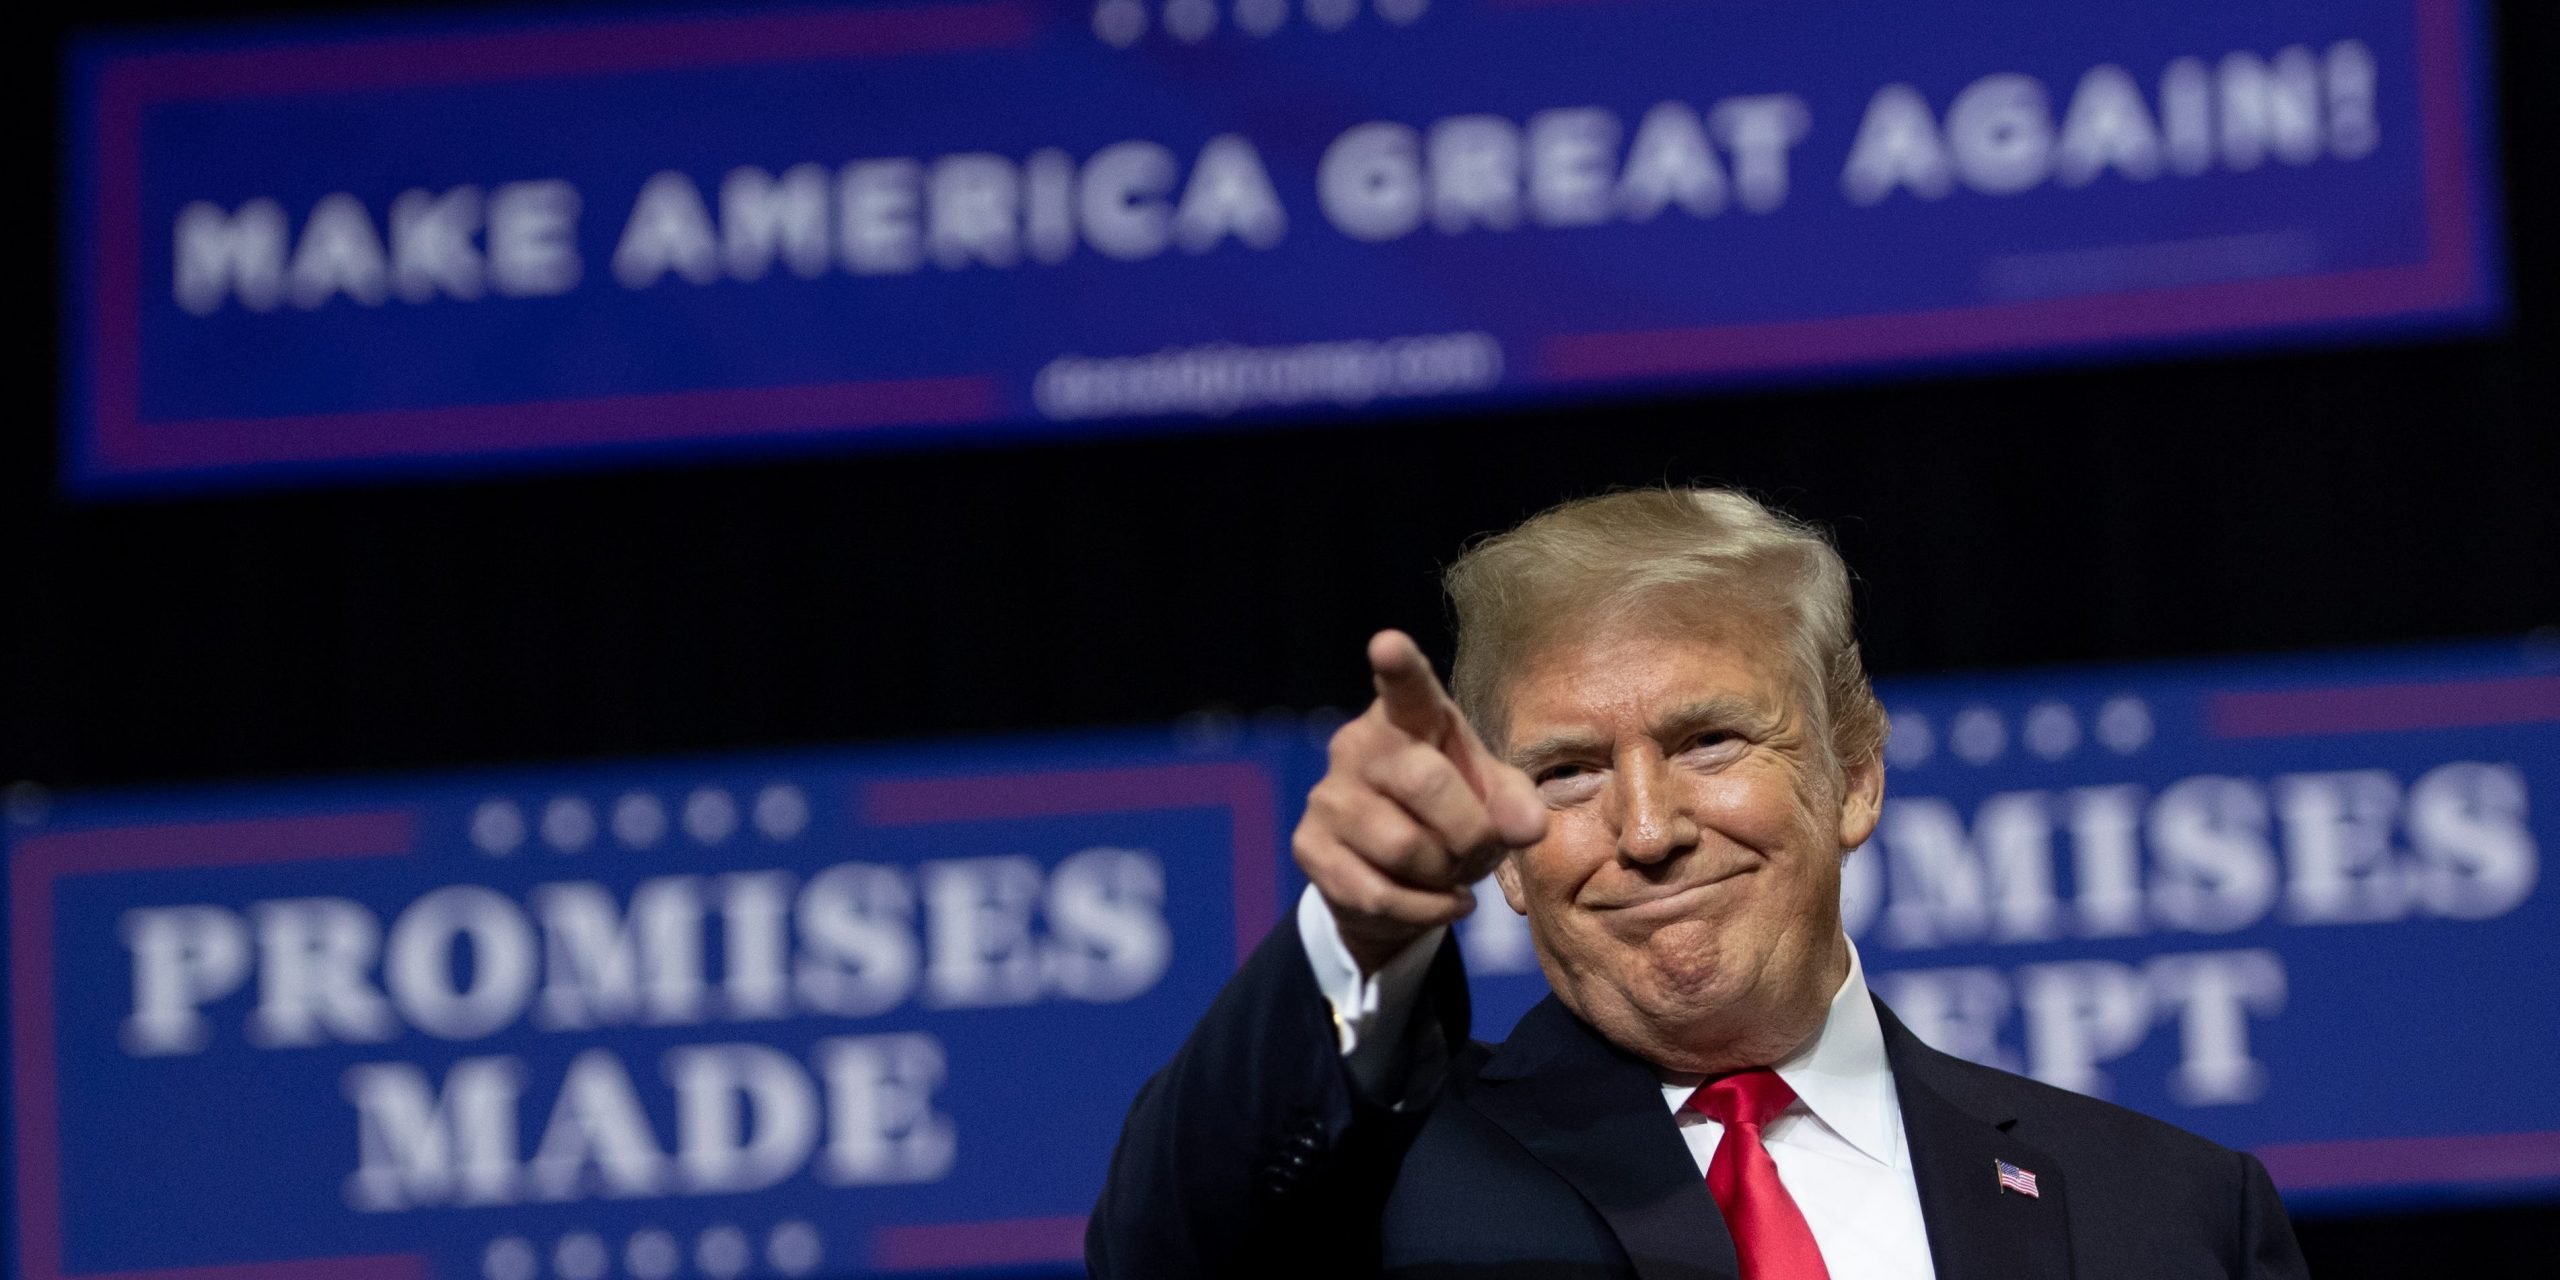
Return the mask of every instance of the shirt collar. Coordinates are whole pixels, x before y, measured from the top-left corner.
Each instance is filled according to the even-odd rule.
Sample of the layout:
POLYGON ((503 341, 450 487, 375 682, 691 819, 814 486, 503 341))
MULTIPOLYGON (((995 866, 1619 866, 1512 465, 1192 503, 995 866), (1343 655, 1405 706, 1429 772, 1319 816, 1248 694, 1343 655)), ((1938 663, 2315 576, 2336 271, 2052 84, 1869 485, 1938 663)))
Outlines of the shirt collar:
MULTIPOLYGON (((1899 1114, 1879 1020, 1864 979, 1862 963, 1852 941, 1849 969, 1815 1035, 1772 1069, 1793 1089, 1805 1110, 1865 1156, 1889 1167, 1899 1160, 1899 1114)), ((1695 1088, 1693 1077, 1690 1084, 1665 1084, 1665 1098, 1675 1110, 1695 1088)))

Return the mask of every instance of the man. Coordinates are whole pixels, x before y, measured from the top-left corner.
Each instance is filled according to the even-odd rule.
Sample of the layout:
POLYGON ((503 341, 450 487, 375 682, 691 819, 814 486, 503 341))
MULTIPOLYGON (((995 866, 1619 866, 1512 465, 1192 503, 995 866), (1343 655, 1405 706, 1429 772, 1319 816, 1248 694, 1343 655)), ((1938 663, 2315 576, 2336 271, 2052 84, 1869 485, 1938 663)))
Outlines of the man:
POLYGON ((1840 864, 1873 830, 1882 801, 1885 725, 1854 644, 1846 569, 1821 535, 1732 491, 1629 492, 1562 505, 1474 548, 1447 575, 1459 639, 1448 697, 1409 638, 1386 631, 1369 644, 1377 700, 1337 734, 1292 845, 1311 887, 1135 1103, 1088 1235, 1088 1266, 1098 1276, 1357 1275, 1809 1279, 2299 1276, 2304 1266, 2270 1181, 2257 1161, 2119 1108, 1946 1056, 1921 1044, 1870 994, 1839 915, 1840 864), (1471 885, 1488 871, 1528 925, 1552 993, 1497 1047, 1469 1042, 1463 971, 1447 926, 1474 907, 1471 885))

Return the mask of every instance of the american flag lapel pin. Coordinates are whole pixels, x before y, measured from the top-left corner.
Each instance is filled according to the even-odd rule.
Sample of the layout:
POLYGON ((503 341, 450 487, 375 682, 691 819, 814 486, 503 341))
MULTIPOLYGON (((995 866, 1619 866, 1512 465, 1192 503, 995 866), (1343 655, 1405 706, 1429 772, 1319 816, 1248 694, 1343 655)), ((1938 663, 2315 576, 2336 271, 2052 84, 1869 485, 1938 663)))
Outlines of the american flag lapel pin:
POLYGON ((2037 1175, 2007 1161, 1995 1159, 1998 1184, 2004 1194, 2011 1190, 2031 1198, 2040 1198, 2037 1182, 2037 1175))

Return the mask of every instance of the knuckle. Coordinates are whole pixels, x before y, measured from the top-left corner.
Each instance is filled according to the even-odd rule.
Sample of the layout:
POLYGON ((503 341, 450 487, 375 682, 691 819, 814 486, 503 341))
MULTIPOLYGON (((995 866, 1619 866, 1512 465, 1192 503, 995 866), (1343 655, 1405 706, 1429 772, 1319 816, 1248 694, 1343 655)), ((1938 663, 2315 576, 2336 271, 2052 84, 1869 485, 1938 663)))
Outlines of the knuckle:
POLYGON ((1329 773, 1315 784, 1308 793, 1306 811, 1308 818, 1332 814, 1338 810, 1341 784, 1335 775, 1329 773))
POLYGON ((1453 764, 1436 750, 1419 746, 1400 756, 1397 762, 1397 779, 1400 793, 1412 802, 1444 809, 1473 802, 1474 798, 1453 764))
POLYGON ((1448 760, 1437 751, 1427 747, 1417 747, 1401 758, 1399 767, 1403 783, 1411 793, 1419 797, 1430 797, 1445 794, 1453 783, 1458 781, 1455 770, 1448 760))
POLYGON ((1302 821, 1291 838, 1291 852, 1294 863, 1313 878, 1326 861, 1323 855, 1322 843, 1309 828, 1308 822, 1302 821))
POLYGON ((1372 712, 1345 722, 1332 733, 1327 741, 1328 761, 1338 768, 1364 755, 1366 746, 1375 734, 1371 716, 1376 711, 1373 704, 1372 712))
POLYGON ((1421 776, 1410 748, 1393 751, 1369 761, 1363 769, 1363 778, 1375 788, 1401 799, 1409 798, 1416 793, 1421 776))
POLYGON ((1351 850, 1366 863, 1384 869, 1395 869, 1403 858, 1400 849, 1396 847, 1394 835, 1363 831, 1348 843, 1351 850))
POLYGON ((1402 823, 1379 837, 1377 851, 1402 868, 1421 869, 1438 851, 1435 843, 1429 835, 1408 823, 1402 823))

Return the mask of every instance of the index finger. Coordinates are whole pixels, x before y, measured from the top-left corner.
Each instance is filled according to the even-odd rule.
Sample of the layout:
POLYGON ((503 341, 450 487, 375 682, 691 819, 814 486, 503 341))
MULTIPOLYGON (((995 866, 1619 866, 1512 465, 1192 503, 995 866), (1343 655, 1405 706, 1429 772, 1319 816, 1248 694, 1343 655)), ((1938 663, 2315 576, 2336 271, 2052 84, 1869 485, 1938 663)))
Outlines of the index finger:
POLYGON ((1373 635, 1367 649, 1380 708, 1391 725, 1446 755, 1473 794, 1485 804, 1500 842, 1520 848, 1544 838, 1548 814, 1530 778, 1491 753, 1436 678, 1427 658, 1407 634, 1391 629, 1373 635))
POLYGON ((1379 705, 1390 725, 1433 746, 1443 746, 1455 710, 1417 644, 1403 632, 1391 629, 1377 633, 1369 642, 1367 652, 1379 705))

